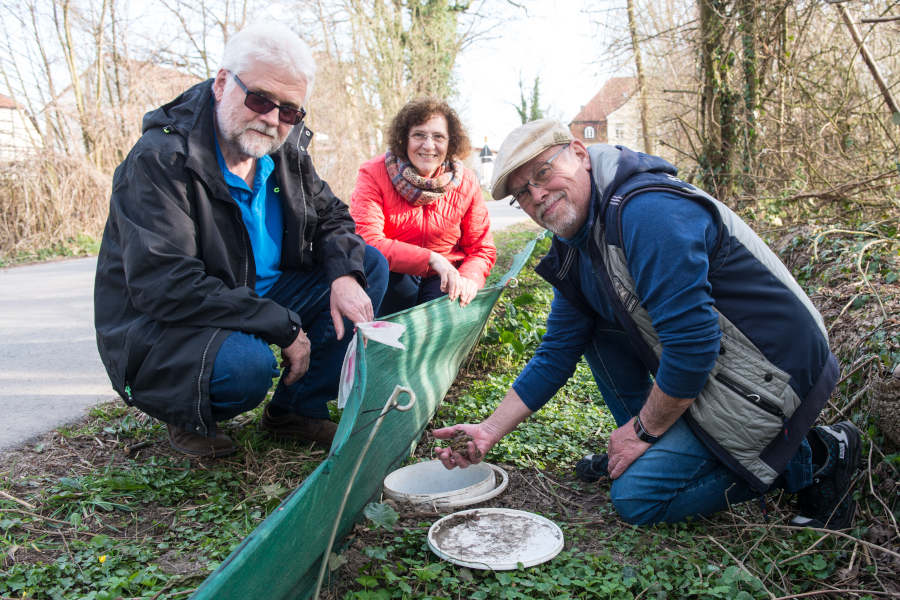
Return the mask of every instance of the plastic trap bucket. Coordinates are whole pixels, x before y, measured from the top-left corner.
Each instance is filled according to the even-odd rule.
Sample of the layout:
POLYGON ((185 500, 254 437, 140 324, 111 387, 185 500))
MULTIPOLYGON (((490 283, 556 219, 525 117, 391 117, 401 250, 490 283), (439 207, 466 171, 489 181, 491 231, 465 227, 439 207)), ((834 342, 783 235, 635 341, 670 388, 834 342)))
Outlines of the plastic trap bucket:
POLYGON ((428 505, 437 508, 451 508, 470 505, 488 500, 500 494, 508 486, 508 474, 501 468, 491 464, 482 462, 464 469, 458 468, 447 470, 438 459, 421 462, 395 470, 384 479, 384 496, 399 502, 428 505))

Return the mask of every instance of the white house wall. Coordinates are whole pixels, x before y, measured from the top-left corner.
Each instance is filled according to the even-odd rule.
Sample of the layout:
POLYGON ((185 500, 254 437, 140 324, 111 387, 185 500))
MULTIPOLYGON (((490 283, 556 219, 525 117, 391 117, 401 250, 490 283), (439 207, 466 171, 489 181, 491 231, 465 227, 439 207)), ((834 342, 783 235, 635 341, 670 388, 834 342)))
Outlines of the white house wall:
POLYGON ((607 115, 607 133, 609 145, 622 145, 637 151, 644 151, 638 97, 635 93, 624 105, 607 115))
POLYGON ((3 108, 0 112, 0 160, 5 162, 17 160, 30 153, 34 152, 41 147, 41 140, 37 131, 21 110, 17 109, 3 108))

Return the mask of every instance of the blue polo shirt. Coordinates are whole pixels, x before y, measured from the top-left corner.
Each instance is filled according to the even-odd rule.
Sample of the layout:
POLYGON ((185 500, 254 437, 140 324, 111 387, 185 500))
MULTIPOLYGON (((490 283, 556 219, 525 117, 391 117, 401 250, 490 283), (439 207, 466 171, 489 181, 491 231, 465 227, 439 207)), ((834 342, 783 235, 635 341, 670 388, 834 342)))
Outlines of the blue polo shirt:
POLYGON ((227 166, 216 138, 215 146, 218 163, 232 197, 240 208, 243 221, 250 239, 256 272, 255 292, 260 296, 266 295, 281 275, 280 265, 283 234, 283 215, 278 193, 276 178, 272 176, 274 169, 274 161, 269 155, 258 158, 252 190, 243 179, 230 171, 227 166))

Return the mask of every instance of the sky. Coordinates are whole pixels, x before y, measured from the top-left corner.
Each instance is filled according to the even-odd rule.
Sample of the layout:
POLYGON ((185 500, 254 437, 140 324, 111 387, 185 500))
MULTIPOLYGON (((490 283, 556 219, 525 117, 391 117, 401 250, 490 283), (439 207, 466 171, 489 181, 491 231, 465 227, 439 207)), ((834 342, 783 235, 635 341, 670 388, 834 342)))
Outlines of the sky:
POLYGON ((482 146, 486 137, 490 148, 495 152, 508 132, 522 124, 514 107, 519 101, 519 78, 521 74, 528 98, 535 76, 540 76, 541 107, 549 110, 547 116, 555 117, 567 124, 597 92, 609 76, 630 75, 600 60, 607 43, 597 37, 598 28, 582 10, 583 2, 568 0, 537 0, 527 4, 527 16, 507 20, 496 29, 494 39, 481 41, 464 51, 457 60, 459 97, 453 104, 468 128, 468 132, 474 146, 482 146))

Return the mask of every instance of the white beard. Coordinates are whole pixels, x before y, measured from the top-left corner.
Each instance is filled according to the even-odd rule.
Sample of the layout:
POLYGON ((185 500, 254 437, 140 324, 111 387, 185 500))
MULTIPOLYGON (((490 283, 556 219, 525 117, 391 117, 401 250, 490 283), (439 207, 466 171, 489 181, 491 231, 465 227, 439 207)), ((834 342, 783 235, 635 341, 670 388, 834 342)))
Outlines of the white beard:
POLYGON ((553 200, 547 202, 548 206, 553 204, 554 201, 561 205, 555 207, 552 215, 546 220, 542 214, 535 219, 538 223, 550 231, 565 238, 571 238, 577 233, 578 229, 577 225, 578 217, 577 212, 564 192, 557 192, 553 200))
POLYGON ((267 126, 261 123, 253 123, 241 124, 236 114, 240 107, 234 107, 238 110, 230 110, 222 104, 217 104, 216 118, 223 141, 242 155, 257 159, 276 151, 284 142, 287 136, 279 137, 279 126, 267 126), (264 137, 253 132, 259 132, 266 135, 264 137))

